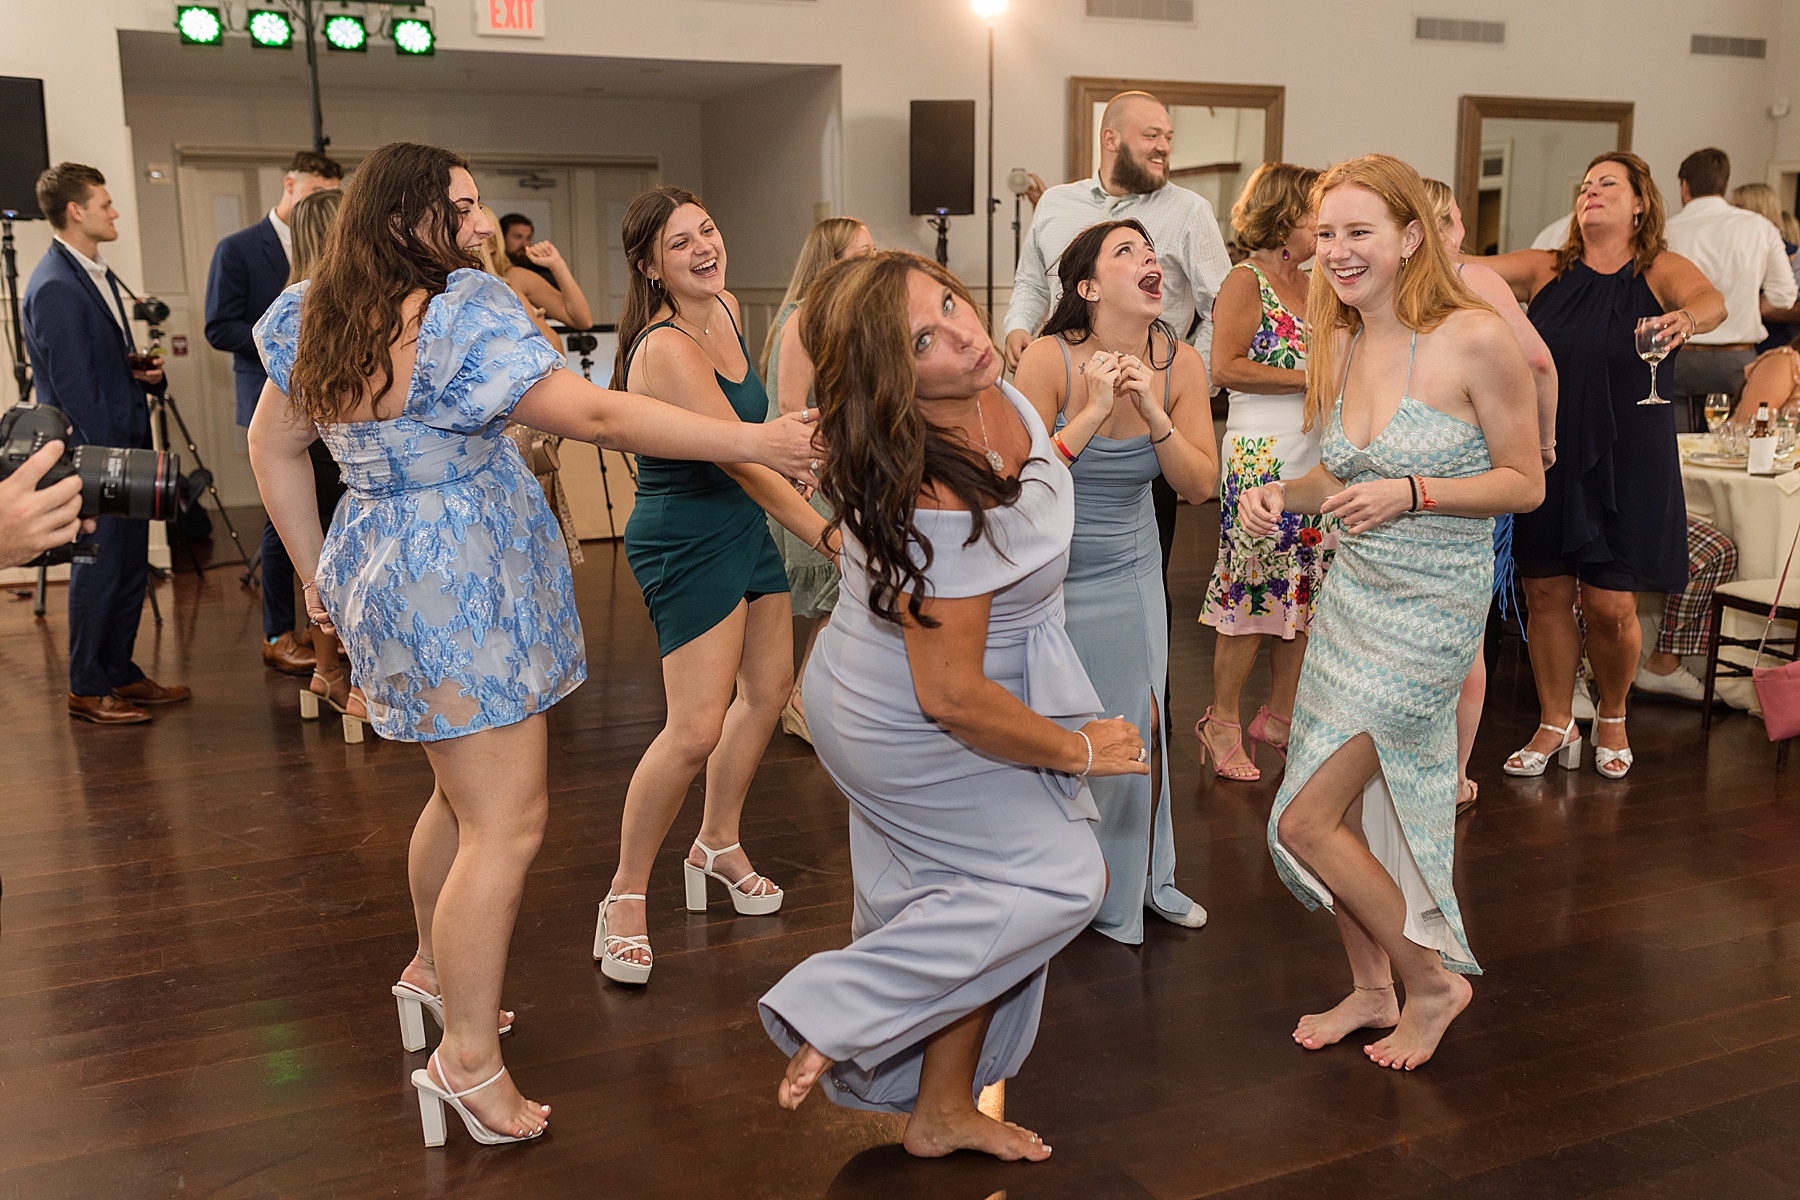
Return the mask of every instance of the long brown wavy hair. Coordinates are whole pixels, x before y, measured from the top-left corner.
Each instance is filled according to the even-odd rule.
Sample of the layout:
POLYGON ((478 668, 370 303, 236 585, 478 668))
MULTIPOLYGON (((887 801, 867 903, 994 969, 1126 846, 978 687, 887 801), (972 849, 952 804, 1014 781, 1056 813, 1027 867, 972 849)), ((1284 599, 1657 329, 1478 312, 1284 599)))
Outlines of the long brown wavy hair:
POLYGON ((621 241, 629 271, 628 289, 617 328, 617 345, 612 386, 625 391, 627 364, 635 343, 660 307, 674 304, 661 282, 650 278, 647 272, 653 265, 660 238, 670 218, 677 209, 690 204, 705 209, 699 196, 685 189, 664 185, 641 193, 630 204, 621 222, 621 241))
MULTIPOLYGON (((1595 156, 1583 174, 1604 162, 1616 162, 1625 167, 1630 186, 1645 208, 1631 234, 1634 272, 1640 276, 1650 269, 1659 255, 1666 250, 1666 206, 1648 165, 1642 158, 1628 151, 1614 151, 1595 156)), ((1585 240, 1578 211, 1571 218, 1568 238, 1557 252, 1556 273, 1560 275, 1570 269, 1585 254, 1585 240)))
MULTIPOLYGON (((1316 180, 1311 193, 1312 210, 1317 213, 1325 196, 1336 187, 1354 185, 1376 194, 1400 229, 1418 221, 1423 237, 1417 250, 1402 265, 1395 288, 1394 311, 1401 323, 1418 333, 1429 333, 1459 309, 1495 310, 1465 285, 1443 243, 1439 221, 1418 172, 1408 164, 1387 154, 1370 154, 1335 164, 1316 180)), ((1362 314, 1339 298, 1329 280, 1329 273, 1320 262, 1312 273, 1308 297, 1307 328, 1307 379, 1303 428, 1310 430, 1336 400, 1347 357, 1348 336, 1362 328, 1362 314)))
MULTIPOLYGON (((1098 261, 1106 239, 1115 230, 1123 228, 1136 231, 1153 250, 1154 244, 1146 228, 1137 219, 1128 218, 1097 223, 1088 227, 1075 236, 1056 261, 1061 291, 1057 304, 1041 331, 1041 336, 1060 335, 1068 345, 1077 346, 1085 343, 1092 334, 1092 318, 1095 304, 1082 298, 1078 285, 1094 278, 1098 269, 1098 261)), ((1170 355, 1163 363, 1155 360, 1155 337, 1151 336, 1148 365, 1152 370, 1165 370, 1173 364, 1177 334, 1165 319, 1158 317, 1151 323, 1152 334, 1161 333, 1170 355)))
POLYGON ((305 298, 289 398, 314 422, 337 423, 367 395, 383 396, 394 383, 391 348, 403 333, 403 305, 408 296, 423 291, 427 302, 445 290, 450 272, 479 265, 456 244, 461 217, 448 195, 452 168, 470 169, 467 159, 441 147, 399 142, 380 147, 361 162, 346 190, 337 222, 305 298))
POLYGON ((996 474, 963 439, 928 422, 916 401, 917 379, 908 312, 908 286, 913 272, 924 273, 973 309, 976 303, 961 283, 941 265, 909 252, 890 249, 836 262, 812 286, 801 314, 801 340, 814 364, 820 438, 829 447, 821 474, 821 490, 837 513, 831 524, 846 529, 864 549, 870 587, 869 608, 877 617, 901 624, 901 597, 912 620, 930 628, 938 623, 920 611, 934 548, 914 520, 918 498, 925 487, 938 484, 958 498, 971 514, 969 545, 986 534, 988 507, 1015 503, 1021 491, 1021 480, 996 474), (916 541, 923 561, 915 561, 908 544, 916 541))

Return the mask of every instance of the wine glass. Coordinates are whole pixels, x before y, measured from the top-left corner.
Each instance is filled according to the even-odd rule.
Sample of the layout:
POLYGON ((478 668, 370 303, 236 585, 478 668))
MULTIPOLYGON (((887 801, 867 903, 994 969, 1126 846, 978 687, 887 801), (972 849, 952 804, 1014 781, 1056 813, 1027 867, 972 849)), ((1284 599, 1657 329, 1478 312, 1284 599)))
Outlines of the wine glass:
POLYGON ((1637 355, 1651 366, 1651 390, 1649 396, 1639 401, 1638 405, 1667 405, 1669 401, 1659 396, 1656 390, 1657 365, 1667 356, 1668 348, 1663 338, 1661 327, 1655 323, 1658 318, 1646 317, 1640 319, 1635 330, 1636 349, 1637 355))

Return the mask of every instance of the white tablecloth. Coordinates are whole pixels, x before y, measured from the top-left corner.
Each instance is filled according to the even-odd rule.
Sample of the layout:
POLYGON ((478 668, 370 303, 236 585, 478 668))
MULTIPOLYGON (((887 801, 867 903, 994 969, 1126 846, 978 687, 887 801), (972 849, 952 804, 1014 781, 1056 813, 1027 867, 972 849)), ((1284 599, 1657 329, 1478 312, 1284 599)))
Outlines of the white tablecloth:
MULTIPOLYGON (((1746 470, 1695 465, 1684 460, 1680 469, 1689 517, 1710 524, 1731 538, 1739 550, 1738 580, 1778 579, 1800 526, 1800 472, 1788 471, 1776 476, 1751 476, 1746 470)), ((1727 636, 1759 638, 1767 619, 1727 609, 1723 616, 1723 631, 1727 636)), ((1733 707, 1757 711, 1749 680, 1720 678, 1717 689, 1720 698, 1733 707)), ((1754 656, 1752 651, 1726 647, 1721 658, 1748 664, 1754 656)), ((1711 441, 1709 435, 1682 435, 1683 450, 1711 441)), ((1699 674, 1704 671, 1704 660, 1691 664, 1699 674)), ((1785 623, 1777 623, 1777 631, 1788 629, 1785 623)))

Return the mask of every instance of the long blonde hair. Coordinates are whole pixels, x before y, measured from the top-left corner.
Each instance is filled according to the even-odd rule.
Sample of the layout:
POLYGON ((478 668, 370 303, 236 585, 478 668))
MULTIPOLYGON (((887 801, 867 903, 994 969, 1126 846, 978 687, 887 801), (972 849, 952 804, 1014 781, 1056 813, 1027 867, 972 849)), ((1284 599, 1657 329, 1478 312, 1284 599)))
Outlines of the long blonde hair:
MULTIPOLYGON (((829 267, 839 260, 858 232, 866 229, 865 223, 853 217, 833 216, 816 223, 804 241, 788 287, 778 311, 801 302, 818 277, 829 267)), ((756 364, 758 375, 766 377, 770 358, 780 331, 779 323, 772 322, 756 364)))
POLYGON ((1792 213, 1781 210, 1778 196, 1774 189, 1766 183, 1748 183, 1735 188, 1730 195, 1730 202, 1736 207, 1755 212, 1771 222, 1780 231, 1784 241, 1791 243, 1800 242, 1800 226, 1792 213))
POLYGON ((476 248, 475 255, 483 271, 504 279, 511 264, 505 253, 503 236, 499 231, 499 218, 493 209, 485 203, 480 203, 480 210, 494 231, 476 248))
POLYGON ((339 188, 316 190, 296 202, 290 214, 292 250, 288 285, 310 278, 324 252, 344 196, 339 188))
MULTIPOLYGON (((1438 221, 1419 174, 1407 163, 1388 155, 1372 154, 1338 163, 1326 171, 1313 186, 1311 200, 1315 214, 1328 193, 1339 186, 1358 186, 1378 196, 1400 229, 1416 221, 1422 229, 1422 239, 1415 253, 1403 261, 1394 292, 1394 312, 1400 322, 1418 333, 1429 333, 1460 308, 1495 311, 1464 284, 1443 244, 1438 221)), ((1337 399, 1349 337, 1362 328, 1362 315, 1338 297, 1322 264, 1313 271, 1309 289, 1307 320, 1307 382, 1303 428, 1309 431, 1337 399)))

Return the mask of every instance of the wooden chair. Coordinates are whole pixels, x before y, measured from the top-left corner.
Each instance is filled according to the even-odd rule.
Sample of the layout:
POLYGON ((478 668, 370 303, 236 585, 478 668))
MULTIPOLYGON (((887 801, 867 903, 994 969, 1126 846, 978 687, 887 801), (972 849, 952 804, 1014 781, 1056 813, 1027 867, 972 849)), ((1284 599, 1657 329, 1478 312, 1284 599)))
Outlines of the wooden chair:
MULTIPOLYGON (((1702 705, 1702 733, 1710 734, 1716 678, 1721 677, 1750 678, 1752 667, 1720 658, 1721 649, 1726 646, 1747 648, 1753 656, 1761 640, 1723 636, 1722 631, 1723 612, 1727 609, 1748 613, 1759 622, 1767 621, 1771 605, 1776 603, 1777 579, 1739 580, 1719 585, 1714 592, 1709 630, 1706 672, 1702 705)), ((1793 661, 1800 656, 1800 633, 1790 631, 1784 635, 1777 627, 1763 646, 1763 655, 1778 661, 1793 661)), ((1800 580, 1791 580, 1785 588, 1774 614, 1778 622, 1800 623, 1800 580)), ((1783 740, 1778 744, 1777 769, 1785 767, 1791 740, 1783 740)))

